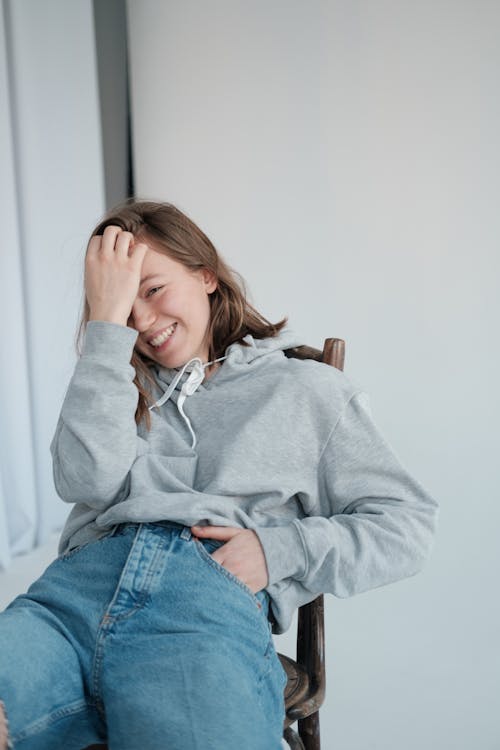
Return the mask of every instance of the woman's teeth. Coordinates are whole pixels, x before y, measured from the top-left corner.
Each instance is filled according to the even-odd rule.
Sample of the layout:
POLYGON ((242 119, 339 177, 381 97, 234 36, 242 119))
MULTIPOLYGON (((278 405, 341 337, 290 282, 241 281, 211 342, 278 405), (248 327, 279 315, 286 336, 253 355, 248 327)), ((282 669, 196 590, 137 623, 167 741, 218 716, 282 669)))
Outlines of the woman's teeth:
POLYGON ((175 323, 167 329, 161 334, 156 337, 150 341, 150 344, 155 347, 159 347, 171 336, 174 331, 177 324, 175 323))

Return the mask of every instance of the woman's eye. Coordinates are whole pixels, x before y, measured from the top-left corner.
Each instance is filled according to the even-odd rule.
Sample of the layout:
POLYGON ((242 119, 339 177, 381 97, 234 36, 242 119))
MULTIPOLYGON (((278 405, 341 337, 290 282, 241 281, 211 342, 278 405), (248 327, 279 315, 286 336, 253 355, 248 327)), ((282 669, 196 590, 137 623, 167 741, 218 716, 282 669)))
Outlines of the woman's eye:
POLYGON ((146 297, 148 297, 153 293, 162 288, 160 287, 156 287, 151 289, 147 292, 146 297))

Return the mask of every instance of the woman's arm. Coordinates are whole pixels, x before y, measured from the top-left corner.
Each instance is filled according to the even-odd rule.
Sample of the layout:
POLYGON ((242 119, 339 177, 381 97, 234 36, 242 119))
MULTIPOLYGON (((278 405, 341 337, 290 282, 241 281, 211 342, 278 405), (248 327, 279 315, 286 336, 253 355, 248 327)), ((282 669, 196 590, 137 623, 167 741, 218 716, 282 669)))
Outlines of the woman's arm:
POLYGON ((344 598, 414 575, 420 571, 432 548, 438 516, 438 504, 405 469, 372 420, 366 393, 356 393, 349 401, 331 433, 322 453, 318 467, 317 498, 307 498, 312 509, 308 516, 281 527, 260 527, 256 529, 265 553, 270 585, 287 577, 296 578, 313 593, 329 593, 344 598))
POLYGON ((65 501, 71 503, 81 502, 98 510, 103 510, 112 504, 124 490, 129 471, 137 455, 142 438, 138 437, 135 415, 139 394, 134 383, 135 371, 130 362, 138 332, 125 326, 105 321, 88 321, 81 355, 67 390, 54 436, 50 448, 53 460, 53 476, 58 495, 65 501))

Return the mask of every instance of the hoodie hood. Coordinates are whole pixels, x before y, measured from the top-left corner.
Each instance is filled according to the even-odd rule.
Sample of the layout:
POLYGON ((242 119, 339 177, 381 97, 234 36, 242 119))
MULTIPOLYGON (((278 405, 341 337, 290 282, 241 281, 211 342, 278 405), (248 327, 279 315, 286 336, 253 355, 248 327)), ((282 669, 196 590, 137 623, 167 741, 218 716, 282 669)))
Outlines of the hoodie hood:
POLYGON ((203 363, 200 358, 194 357, 179 368, 165 368, 158 364, 153 365, 152 369, 159 388, 163 393, 149 409, 159 408, 171 397, 174 391, 178 391, 176 402, 177 408, 187 425, 192 437, 192 449, 196 444, 196 436, 193 430, 189 419, 182 409, 186 399, 198 389, 205 390, 216 387, 221 383, 235 378, 248 371, 249 366, 253 369, 261 363, 265 357, 267 363, 269 357, 280 358, 284 357, 283 350, 302 345, 303 341, 290 328, 284 328, 278 335, 261 339, 255 338, 249 333, 241 339, 249 345, 245 346, 240 342, 236 342, 227 347, 224 356, 212 361, 203 363), (218 360, 223 363, 211 376, 205 381, 205 368, 218 360))

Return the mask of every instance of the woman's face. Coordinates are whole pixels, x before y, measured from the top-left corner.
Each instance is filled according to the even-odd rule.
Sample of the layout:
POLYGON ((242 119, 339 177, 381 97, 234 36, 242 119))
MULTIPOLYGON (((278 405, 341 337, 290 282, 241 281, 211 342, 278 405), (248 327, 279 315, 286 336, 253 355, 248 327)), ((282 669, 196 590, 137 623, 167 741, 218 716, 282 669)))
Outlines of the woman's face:
POLYGON ((203 363, 208 361, 209 344, 207 335, 210 318, 210 307, 209 294, 215 290, 217 283, 213 273, 205 269, 193 272, 168 256, 149 247, 145 255, 141 272, 141 284, 127 324, 139 332, 135 348, 168 369, 180 367, 194 357, 199 357, 203 363))

